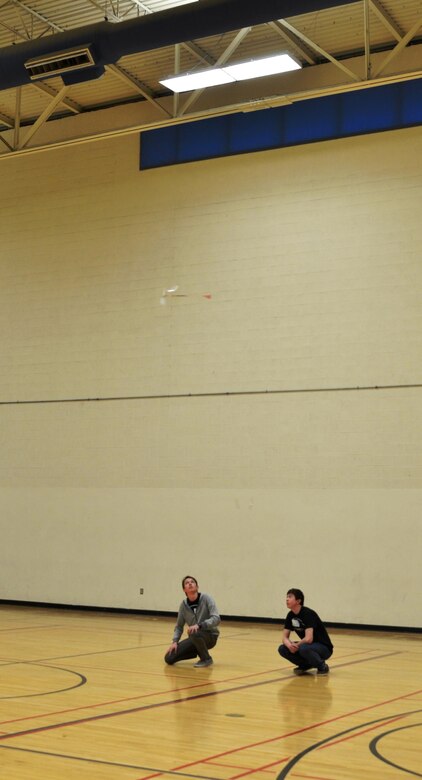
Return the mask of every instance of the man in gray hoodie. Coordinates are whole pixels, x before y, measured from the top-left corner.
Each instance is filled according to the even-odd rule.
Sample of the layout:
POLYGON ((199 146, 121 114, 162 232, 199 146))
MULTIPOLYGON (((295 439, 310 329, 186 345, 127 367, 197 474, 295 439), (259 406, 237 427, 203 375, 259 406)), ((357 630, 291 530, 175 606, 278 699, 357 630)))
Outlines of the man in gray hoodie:
POLYGON ((172 665, 176 662, 195 658, 199 655, 199 660, 193 665, 197 668, 212 666, 213 660, 208 651, 216 645, 219 634, 218 626, 220 622, 220 616, 213 598, 205 593, 199 593, 197 580, 188 574, 182 581, 182 587, 186 596, 180 605, 176 625, 174 631, 172 643, 168 649, 164 659, 167 664, 172 665), (179 642, 186 623, 188 638, 179 642))

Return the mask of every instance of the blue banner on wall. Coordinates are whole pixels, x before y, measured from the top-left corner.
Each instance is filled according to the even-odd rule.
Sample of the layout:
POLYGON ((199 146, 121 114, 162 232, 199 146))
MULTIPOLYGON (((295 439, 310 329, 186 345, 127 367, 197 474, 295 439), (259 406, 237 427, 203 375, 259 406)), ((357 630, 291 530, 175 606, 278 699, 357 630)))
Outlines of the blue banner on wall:
POLYGON ((239 113, 141 132, 140 168, 146 169, 244 153, 264 150, 401 128, 422 124, 422 79, 380 87, 363 89, 343 94, 304 101, 285 106, 245 113, 239 113))

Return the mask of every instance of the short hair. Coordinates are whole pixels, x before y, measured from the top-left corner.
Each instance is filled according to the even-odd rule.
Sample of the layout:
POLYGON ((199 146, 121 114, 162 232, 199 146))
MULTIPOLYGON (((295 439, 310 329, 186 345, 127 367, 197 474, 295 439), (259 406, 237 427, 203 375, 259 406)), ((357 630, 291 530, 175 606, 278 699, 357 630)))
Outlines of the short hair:
POLYGON ((196 579, 196 578, 191 575, 187 575, 183 577, 182 582, 182 587, 184 590, 185 581, 188 579, 192 579, 196 584, 198 587, 198 583, 196 579))
POLYGON ((300 601, 303 606, 304 603, 304 598, 305 600, 304 593, 299 589, 295 588, 291 588, 288 590, 286 595, 293 595, 296 599, 300 601))

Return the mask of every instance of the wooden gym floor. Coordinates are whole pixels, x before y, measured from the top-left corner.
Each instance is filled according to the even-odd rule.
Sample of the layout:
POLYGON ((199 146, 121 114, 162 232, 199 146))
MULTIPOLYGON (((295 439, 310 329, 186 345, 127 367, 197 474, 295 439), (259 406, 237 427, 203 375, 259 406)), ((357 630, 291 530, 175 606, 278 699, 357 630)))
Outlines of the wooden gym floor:
POLYGON ((396 780, 412 776, 422 778, 422 651, 420 635, 409 633, 330 630, 336 648, 330 662, 331 673, 325 678, 310 674, 296 679, 290 665, 280 659, 276 651, 281 637, 281 626, 230 622, 223 623, 221 637, 213 653, 215 666, 195 670, 190 661, 168 668, 162 660, 172 636, 173 619, 110 613, 37 608, 0 605, 0 777, 5 780, 175 780, 241 780, 301 779, 306 780, 396 780))

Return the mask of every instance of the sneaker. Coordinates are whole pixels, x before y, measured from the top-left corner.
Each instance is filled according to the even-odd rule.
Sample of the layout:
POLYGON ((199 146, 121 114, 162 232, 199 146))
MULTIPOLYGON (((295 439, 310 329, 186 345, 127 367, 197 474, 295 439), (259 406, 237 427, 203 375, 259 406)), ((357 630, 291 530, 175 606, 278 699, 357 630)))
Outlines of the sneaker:
POLYGON ((310 668, 311 667, 306 667, 306 668, 297 666, 294 670, 294 674, 297 676, 300 676, 306 674, 310 668))
POLYGON ((194 666, 196 668, 202 668, 207 667, 213 664, 213 660, 210 656, 209 658, 205 660, 201 660, 195 663, 194 666))
POLYGON ((329 673, 329 667, 325 662, 324 665, 320 668, 317 670, 317 674, 321 675, 325 675, 329 673))

